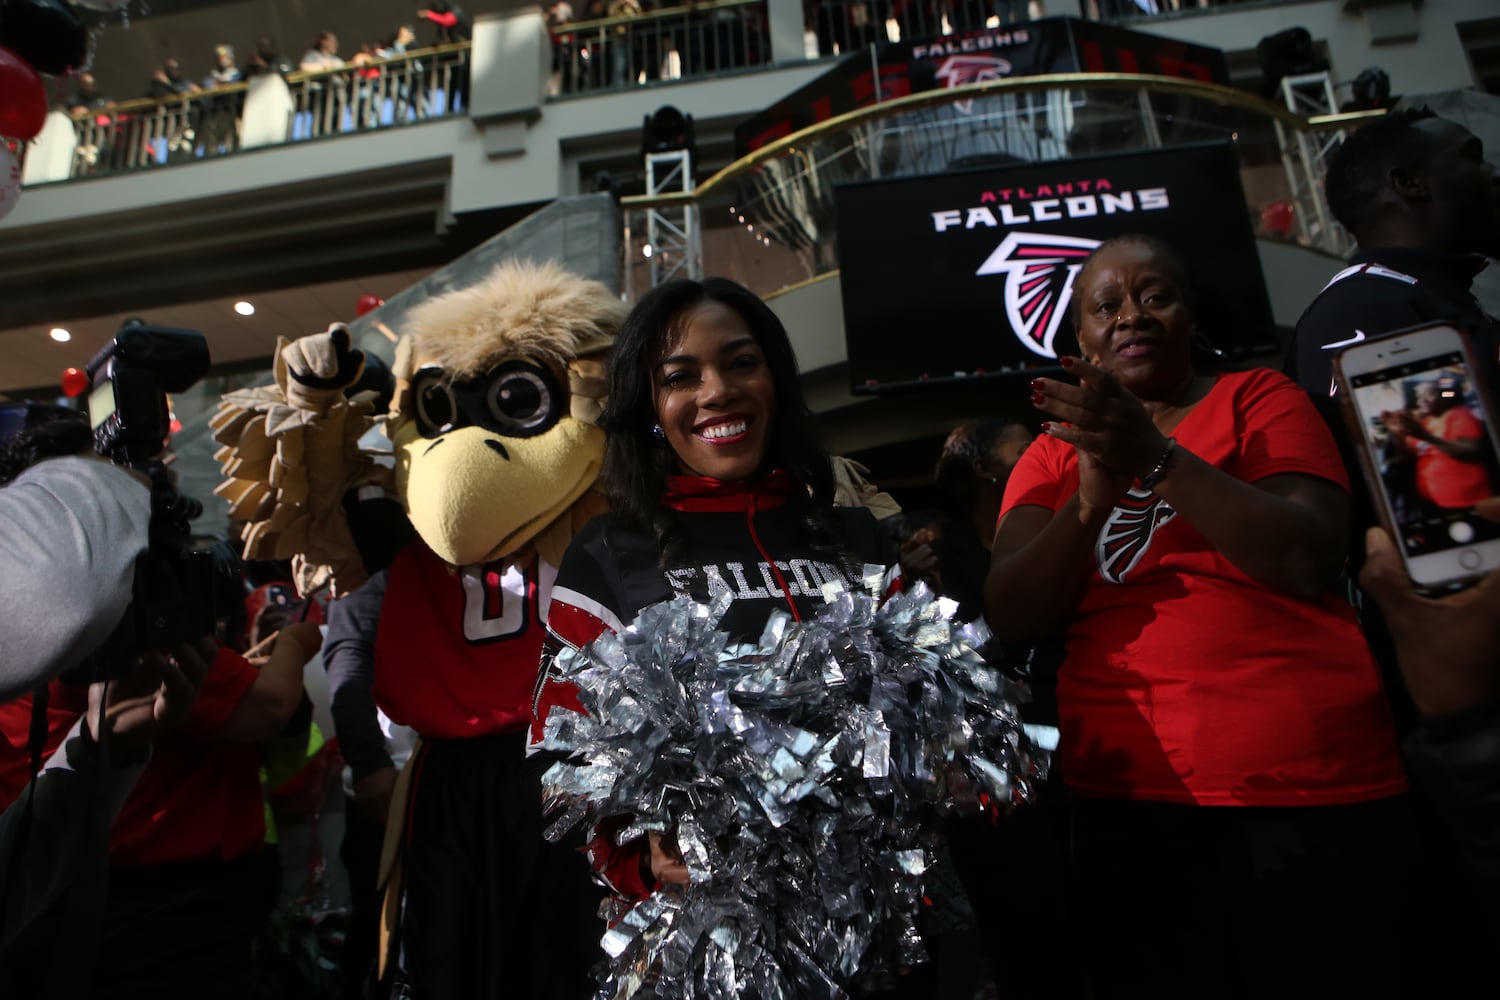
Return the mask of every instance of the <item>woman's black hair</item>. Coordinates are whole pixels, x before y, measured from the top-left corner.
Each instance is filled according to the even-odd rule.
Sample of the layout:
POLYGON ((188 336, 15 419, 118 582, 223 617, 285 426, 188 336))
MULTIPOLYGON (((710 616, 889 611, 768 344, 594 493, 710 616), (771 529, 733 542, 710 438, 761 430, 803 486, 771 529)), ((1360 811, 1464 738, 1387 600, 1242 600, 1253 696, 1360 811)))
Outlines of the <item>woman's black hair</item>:
POLYGON ((1197 307, 1195 289, 1187 263, 1181 254, 1170 244, 1156 236, 1140 233, 1125 233, 1110 238, 1095 248, 1084 261, 1077 274, 1074 284, 1074 293, 1069 304, 1069 316, 1076 330, 1080 328, 1083 308, 1082 296, 1078 293, 1084 276, 1103 253, 1117 246, 1129 244, 1144 246, 1160 258, 1168 270, 1168 274, 1176 284, 1190 313, 1196 315, 1197 307))
POLYGON ((762 473, 778 467, 788 472, 801 489, 794 489, 788 503, 801 514, 807 540, 814 548, 846 560, 837 544, 837 521, 831 514, 836 484, 829 456, 820 444, 815 423, 803 396, 794 352, 784 326, 772 310, 750 290, 726 278, 673 281, 655 288, 640 300, 620 327, 608 369, 609 395, 599 422, 608 435, 599 481, 619 514, 652 531, 662 553, 663 568, 683 561, 682 542, 675 515, 661 503, 669 476, 676 471, 676 456, 652 431, 657 422, 656 397, 659 362, 678 333, 683 312, 708 301, 730 308, 743 319, 764 354, 775 392, 775 416, 770 430, 762 473))
POLYGON ((77 454, 91 448, 93 444, 93 436, 86 414, 64 407, 44 404, 25 403, 6 405, 1 423, 6 431, 0 437, 0 486, 8 484, 31 466, 45 459, 77 454))
POLYGON ((1019 422, 1001 417, 967 422, 956 427, 945 441, 934 471, 934 482, 944 494, 950 497, 963 514, 972 514, 976 504, 977 481, 974 467, 977 461, 992 457, 997 445, 1008 435, 1025 429, 1019 422))

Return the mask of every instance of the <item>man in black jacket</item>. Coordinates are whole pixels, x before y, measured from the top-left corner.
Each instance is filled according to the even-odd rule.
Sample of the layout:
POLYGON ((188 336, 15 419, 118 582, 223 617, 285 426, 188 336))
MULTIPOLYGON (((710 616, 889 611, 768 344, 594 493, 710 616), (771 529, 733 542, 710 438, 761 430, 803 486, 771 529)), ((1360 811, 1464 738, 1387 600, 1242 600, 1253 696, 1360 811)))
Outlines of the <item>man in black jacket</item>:
MULTIPOLYGON (((1469 287, 1489 255, 1500 254, 1500 173, 1485 159, 1481 141, 1462 127, 1420 107, 1394 113, 1353 132, 1331 159, 1325 181, 1330 209, 1359 244, 1347 267, 1331 280, 1299 319, 1287 371, 1310 395, 1334 433, 1354 485, 1351 528, 1361 535, 1378 521, 1335 396, 1331 362, 1341 348, 1384 333, 1439 320, 1454 321, 1471 335, 1480 366, 1479 377, 1500 388, 1500 322, 1484 311, 1469 287)), ((1365 634, 1386 675, 1398 728, 1419 790, 1461 842, 1473 844, 1485 838, 1467 827, 1484 817, 1485 792, 1474 776, 1471 733, 1453 730, 1417 680, 1407 696, 1402 689, 1429 672, 1426 661, 1413 663, 1409 651, 1416 619, 1406 606, 1388 622, 1378 611, 1393 612, 1399 591, 1393 578, 1411 590, 1397 558, 1394 573, 1382 559, 1381 534, 1370 543, 1374 563, 1359 580, 1376 588, 1360 614, 1365 634), (1443 747, 1455 738, 1462 740, 1448 753, 1443 747)), ((1424 843, 1416 882, 1421 899, 1413 909, 1430 911, 1412 926, 1416 948, 1445 948, 1451 961, 1442 967, 1455 985, 1465 978, 1470 953, 1479 947, 1476 897, 1458 903, 1469 877, 1451 865, 1452 849, 1423 813, 1418 820, 1424 843)), ((1358 537, 1350 546, 1356 572, 1366 541, 1358 537)))
MULTIPOLYGON (((1288 373, 1325 406, 1333 395, 1331 363, 1338 349, 1382 333, 1437 320, 1452 320, 1469 331, 1491 377, 1499 372, 1500 322, 1485 312, 1469 290, 1473 278, 1487 263, 1485 255, 1500 256, 1500 171, 1485 159, 1481 141, 1462 127, 1423 108, 1399 111, 1354 132, 1331 159, 1326 182, 1329 205, 1336 218, 1355 236, 1359 248, 1298 321, 1288 373)), ((1345 437, 1344 429, 1334 413, 1334 434, 1345 437)))
MULTIPOLYGON (((1379 522, 1353 447, 1335 396, 1331 363, 1341 348, 1394 330, 1440 320, 1454 321, 1471 335, 1481 367, 1479 378, 1500 389, 1500 321, 1486 313, 1469 289, 1474 276, 1487 265, 1486 254, 1500 254, 1500 172, 1485 159, 1481 141, 1470 132, 1422 107, 1395 112, 1354 132, 1331 158, 1325 184, 1332 213, 1355 237, 1359 246, 1348 267, 1334 277, 1298 320, 1287 372, 1308 392, 1331 428, 1354 484, 1350 550, 1357 569, 1364 548, 1362 532, 1379 522)), ((1392 680, 1396 676, 1392 641, 1374 608, 1361 616, 1372 649, 1392 680)), ((1398 729, 1404 733, 1416 722, 1410 703, 1398 697, 1395 707, 1398 729)))

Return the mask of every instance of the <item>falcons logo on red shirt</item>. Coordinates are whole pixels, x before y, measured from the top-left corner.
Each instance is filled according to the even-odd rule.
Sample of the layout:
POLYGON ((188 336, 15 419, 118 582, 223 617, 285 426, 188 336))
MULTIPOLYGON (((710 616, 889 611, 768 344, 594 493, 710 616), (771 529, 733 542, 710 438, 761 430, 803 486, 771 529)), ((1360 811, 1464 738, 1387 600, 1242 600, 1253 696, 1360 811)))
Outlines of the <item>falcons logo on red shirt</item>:
POLYGON ((1012 231, 982 265, 975 275, 1005 274, 1004 303, 1006 317, 1012 332, 1028 350, 1043 357, 1056 358, 1055 340, 1066 314, 1074 280, 1085 259, 1101 241, 1086 238, 1012 231))
MULTIPOLYGON (((951 89, 968 84, 1003 78, 1010 74, 1013 66, 1007 60, 991 56, 961 55, 948 57, 939 66, 935 75, 945 89, 951 89)), ((954 101, 953 107, 964 114, 972 113, 973 99, 954 101)))
POLYGON ((1175 509, 1150 492, 1132 488, 1116 505, 1100 532, 1096 545, 1096 559, 1101 577, 1107 582, 1122 583, 1146 552, 1156 531, 1176 517, 1175 509))

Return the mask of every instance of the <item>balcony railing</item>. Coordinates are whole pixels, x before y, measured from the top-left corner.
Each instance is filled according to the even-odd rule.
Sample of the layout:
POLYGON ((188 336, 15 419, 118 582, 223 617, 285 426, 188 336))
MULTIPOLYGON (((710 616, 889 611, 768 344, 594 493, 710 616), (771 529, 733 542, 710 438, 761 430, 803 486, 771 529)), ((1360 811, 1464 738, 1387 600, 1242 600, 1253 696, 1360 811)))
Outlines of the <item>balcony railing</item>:
MULTIPOLYGON (((824 56, 846 53, 882 42, 934 36, 987 27, 1001 27, 1043 17, 1050 13, 1044 0, 818 0, 807 14, 807 31, 815 37, 817 55, 824 56)), ((1070 0, 1053 0, 1051 14, 1074 14, 1070 0)))
POLYGON ((766 8, 763 0, 719 0, 694 6, 678 6, 626 16, 550 25, 553 49, 553 93, 558 96, 625 89, 654 82, 696 78, 770 64, 771 56, 766 8))
MULTIPOLYGON (((987 163, 1052 160, 1223 139, 1235 143, 1249 215, 1258 219, 1263 205, 1322 196, 1321 185, 1304 183, 1311 165, 1299 160, 1308 146, 1326 147, 1339 132, 1383 111, 1307 117, 1230 87, 1168 77, 1115 74, 1072 73, 998 80, 906 96, 835 117, 763 147, 702 182, 690 195, 625 198, 624 274, 627 291, 635 296, 652 286, 654 276, 666 273, 729 274, 763 295, 836 271, 833 194, 835 185, 849 181, 921 175, 987 163), (671 246, 650 246, 653 215, 679 218, 690 204, 701 230, 671 246), (664 259, 662 255, 689 251, 702 254, 695 262, 664 259), (1318 143, 1288 142, 1287 137, 1312 135, 1318 143)), ((1293 241, 1336 256, 1348 251, 1348 236, 1322 212, 1297 209, 1293 241)))
MULTIPOLYGON (((1307 0, 1077 0, 1078 11, 1087 19, 1117 22, 1140 21, 1153 18, 1219 13, 1223 7, 1268 7, 1307 2, 1307 0)), ((1145 27, 1135 23, 1132 27, 1145 27)))
POLYGON ((294 103, 289 135, 292 141, 405 124, 464 112, 467 100, 470 43, 464 43, 415 51, 396 57, 333 70, 301 71, 286 75, 294 103))
POLYGON ((164 99, 140 99, 72 113, 76 143, 69 178, 124 172, 204 159, 234 153, 248 144, 266 144, 265 134, 290 142, 411 123, 463 112, 466 106, 470 43, 425 49, 332 70, 293 72, 285 75, 289 100, 261 112, 280 119, 262 123, 262 138, 246 143, 247 83, 238 83, 164 99))

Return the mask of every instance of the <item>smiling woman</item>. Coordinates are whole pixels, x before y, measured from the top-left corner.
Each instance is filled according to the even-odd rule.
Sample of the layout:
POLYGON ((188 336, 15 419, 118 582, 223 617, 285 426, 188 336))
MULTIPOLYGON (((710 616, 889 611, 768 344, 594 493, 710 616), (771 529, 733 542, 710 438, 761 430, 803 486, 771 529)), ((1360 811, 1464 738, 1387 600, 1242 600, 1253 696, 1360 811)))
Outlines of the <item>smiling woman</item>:
MULTIPOLYGON (((575 537, 561 563, 549 610, 547 664, 565 647, 582 648, 606 631, 620 632, 643 608, 683 593, 701 601, 726 592, 733 598, 719 625, 736 641, 753 640, 778 609, 802 621, 824 603, 823 586, 833 581, 857 589, 865 564, 886 564, 891 554, 868 508, 834 508, 834 476, 801 393, 794 353, 780 319, 750 291, 726 279, 675 282, 657 288, 640 301, 623 325, 609 366, 609 399, 601 420, 608 436, 601 484, 611 496, 613 513, 592 522, 575 537)), ((607 835, 591 844, 591 860, 609 884, 625 898, 640 899, 664 882, 686 882, 688 870, 668 839, 654 834, 616 845, 607 835)), ((571 688, 545 679, 537 695, 535 741, 553 705, 578 706, 571 688)))
POLYGON ((1075 320, 1084 357, 1061 359, 1078 383, 1038 378, 1031 386, 1033 404, 1054 419, 1013 470, 1002 507, 985 594, 989 624, 1005 639, 1032 639, 1059 629, 1068 640, 1058 684, 1061 771, 1075 795, 1072 845, 1080 897, 1069 910, 1080 915, 1096 996, 1334 994, 1390 996, 1395 982, 1406 785, 1383 690, 1351 607, 1334 591, 1343 560, 1348 487, 1331 436, 1304 393, 1279 373, 1257 370, 1210 376, 1192 366, 1193 300, 1184 265, 1170 247, 1146 237, 1124 236, 1101 245, 1077 274, 1075 320), (1159 929, 1132 918, 1148 898, 1158 912, 1190 914, 1163 948, 1159 929))

